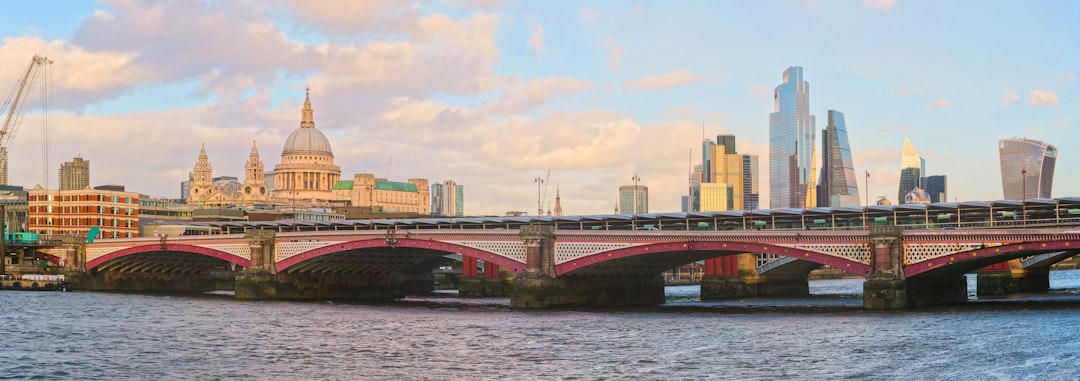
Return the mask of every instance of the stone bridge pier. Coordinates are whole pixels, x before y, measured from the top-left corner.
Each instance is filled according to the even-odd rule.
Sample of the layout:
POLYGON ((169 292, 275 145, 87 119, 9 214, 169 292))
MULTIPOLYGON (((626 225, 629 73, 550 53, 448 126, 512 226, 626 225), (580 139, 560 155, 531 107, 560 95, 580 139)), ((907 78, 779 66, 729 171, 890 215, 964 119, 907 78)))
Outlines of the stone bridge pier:
POLYGON ((977 281, 977 296, 995 296, 1015 293, 1044 292, 1049 290, 1049 266, 1025 268, 1019 258, 995 264, 982 269, 976 273, 977 281))
POLYGON ((903 257, 904 253, 902 227, 894 226, 873 226, 870 232, 871 254, 873 268, 870 277, 864 282, 863 303, 864 308, 874 310, 884 310, 936 305, 962 302, 967 300, 967 282, 964 274, 945 273, 941 274, 929 273, 910 278, 904 276, 903 257))
POLYGON ((533 308, 586 306, 591 307, 649 305, 663 304, 664 300, 664 282, 661 274, 593 275, 579 275, 565 274, 558 277, 555 268, 555 238, 553 226, 532 225, 521 227, 520 232, 526 254, 526 270, 514 277, 510 301, 511 308, 533 308))
POLYGON ((809 295, 808 273, 818 265, 808 262, 802 262, 798 269, 790 265, 788 271, 775 271, 768 274, 759 274, 757 270, 757 256, 752 253, 743 253, 705 260, 705 274, 701 281, 701 300, 713 300, 752 297, 785 296, 802 296, 809 295))
POLYGON ((327 299, 382 300, 391 300, 404 297, 408 285, 403 274, 364 275, 360 276, 345 274, 306 273, 277 272, 274 251, 275 235, 273 231, 263 230, 251 230, 244 235, 250 247, 251 265, 236 276, 235 285, 235 296, 240 299, 327 299))

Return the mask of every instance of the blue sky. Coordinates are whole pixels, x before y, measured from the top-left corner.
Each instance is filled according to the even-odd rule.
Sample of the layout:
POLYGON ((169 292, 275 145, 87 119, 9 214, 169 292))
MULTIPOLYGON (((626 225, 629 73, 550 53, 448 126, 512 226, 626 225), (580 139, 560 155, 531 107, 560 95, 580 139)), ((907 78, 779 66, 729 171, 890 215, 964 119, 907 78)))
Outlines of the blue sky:
POLYGON ((567 214, 608 213, 614 206, 617 188, 637 173, 650 188, 651 212, 676 211, 686 188, 688 150, 698 160, 701 135, 736 134, 741 152, 761 155, 765 171, 772 92, 787 66, 802 66, 811 85, 811 108, 822 130, 829 108, 845 112, 857 172, 871 171, 870 196, 884 195, 895 201, 903 139, 907 136, 926 160, 928 173, 949 175, 949 200, 990 200, 1002 198, 996 142, 1019 135, 1052 143, 1061 150, 1053 196, 1080 196, 1080 182, 1068 170, 1078 159, 1080 128, 1076 104, 1080 94, 1080 45, 1076 41, 1080 4, 1068 1, 851 1, 515 2, 491 0, 312 2, 284 0, 271 2, 65 2, 63 8, 46 2, 22 2, 0 14, 0 86, 10 86, 35 52, 54 59, 50 163, 41 164, 41 122, 31 109, 12 150, 12 181, 27 187, 52 182, 58 163, 79 154, 91 161, 93 185, 119 183, 143 194, 175 197, 204 142, 217 175, 239 175, 253 139, 267 168, 278 163, 282 141, 297 126, 304 87, 311 86, 317 126, 330 137, 344 176, 367 171, 396 181, 416 177, 437 181, 451 179, 465 185, 468 214, 491 214, 535 209, 537 191, 533 179, 551 170, 551 184, 558 184, 567 214))

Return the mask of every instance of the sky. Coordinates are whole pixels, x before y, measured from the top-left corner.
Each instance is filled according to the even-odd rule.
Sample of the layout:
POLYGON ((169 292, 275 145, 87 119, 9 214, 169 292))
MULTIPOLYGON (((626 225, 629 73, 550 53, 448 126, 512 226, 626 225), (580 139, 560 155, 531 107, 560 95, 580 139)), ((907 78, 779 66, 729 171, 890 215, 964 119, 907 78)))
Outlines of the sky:
POLYGON ((818 144, 830 109, 845 113, 856 173, 870 172, 869 183, 859 180, 860 194, 896 200, 903 140, 909 138, 932 175, 948 175, 949 201, 995 200, 1003 198, 996 142, 1003 138, 1024 137, 1052 143, 1060 150, 1052 197, 1080 196, 1080 180, 1072 166, 1080 160, 1080 25, 1080 2, 852 0, 688 1, 503 1, 499 0, 359 1, 111 1, 9 2, 0 16, 0 88, 12 89, 35 53, 51 58, 47 120, 39 97, 31 103, 10 149, 10 183, 56 189, 59 164, 78 155, 91 162, 91 185, 122 184, 131 192, 176 198, 204 143, 215 175, 240 176, 254 140, 268 170, 279 163, 283 141, 299 125, 305 88, 310 88, 316 126, 329 137, 344 179, 363 172, 396 181, 418 178, 463 184, 467 215, 502 215, 509 211, 536 211, 538 198, 550 209, 557 186, 565 215, 614 213, 619 185, 631 185, 636 174, 649 189, 649 212, 677 212, 687 191, 690 166, 700 164, 701 138, 734 133, 739 153, 760 155, 762 208, 768 208, 768 114, 773 111, 772 93, 788 66, 802 66, 810 88, 810 111, 817 116, 818 144))

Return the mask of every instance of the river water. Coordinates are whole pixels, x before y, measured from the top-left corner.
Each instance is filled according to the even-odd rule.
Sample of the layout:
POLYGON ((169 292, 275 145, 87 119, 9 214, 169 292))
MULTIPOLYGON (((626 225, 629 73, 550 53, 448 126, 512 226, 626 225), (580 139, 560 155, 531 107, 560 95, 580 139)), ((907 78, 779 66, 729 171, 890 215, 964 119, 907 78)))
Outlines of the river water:
POLYGON ((668 304, 645 309, 534 311, 509 311, 507 299, 462 299, 451 296, 415 298, 382 306, 320 302, 242 301, 219 295, 183 296, 83 292, 79 293, 0 291, 0 379, 117 379, 386 380, 543 380, 658 379, 671 380, 728 379, 751 380, 806 379, 1077 380, 1080 376, 1080 270, 1051 272, 1051 293, 990 300, 973 300, 966 305, 892 312, 874 312, 861 310, 861 279, 812 281, 810 297, 790 299, 751 299, 716 302, 699 302, 695 286, 668 287, 668 304))

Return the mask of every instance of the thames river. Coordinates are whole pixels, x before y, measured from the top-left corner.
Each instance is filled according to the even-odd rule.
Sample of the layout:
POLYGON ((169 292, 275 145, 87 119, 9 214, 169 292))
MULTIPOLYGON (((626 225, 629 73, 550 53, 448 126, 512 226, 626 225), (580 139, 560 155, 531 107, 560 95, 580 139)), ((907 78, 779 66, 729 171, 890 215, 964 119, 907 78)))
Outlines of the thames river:
POLYGON ((1051 293, 992 300, 974 300, 966 305, 895 312, 873 312, 861 310, 861 279, 811 281, 811 297, 792 299, 751 299, 701 303, 696 286, 668 287, 668 304, 646 309, 531 311, 509 311, 507 299, 460 299, 452 296, 411 298, 399 303, 375 305, 307 302, 239 301, 222 295, 182 296, 81 292, 72 293, 0 291, 0 379, 88 379, 415 380, 541 380, 562 379, 585 380, 620 379, 667 380, 731 379, 748 380, 807 379, 1077 380, 1080 373, 1080 270, 1051 272, 1051 293))

